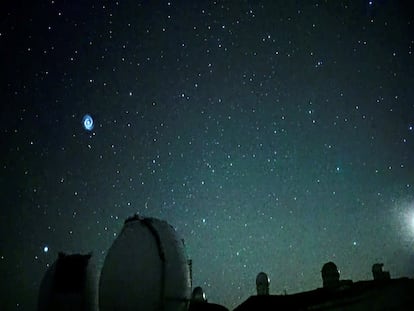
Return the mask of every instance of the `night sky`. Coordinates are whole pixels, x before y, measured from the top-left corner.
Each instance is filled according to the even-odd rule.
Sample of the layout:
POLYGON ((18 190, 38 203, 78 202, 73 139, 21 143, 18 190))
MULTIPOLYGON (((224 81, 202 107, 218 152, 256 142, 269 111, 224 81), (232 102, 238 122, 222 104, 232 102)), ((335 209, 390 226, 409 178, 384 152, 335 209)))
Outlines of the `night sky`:
POLYGON ((170 1, 53 1, 15 1, 0 8, 1 150, 0 196, 1 200, 0 239, 1 310, 34 310, 41 277, 60 251, 85 253, 91 251, 100 265, 127 217, 135 213, 168 221, 185 241, 188 253, 193 261, 193 285, 204 287, 209 301, 233 308, 255 292, 255 276, 263 270, 271 277, 271 294, 292 293, 322 287, 320 269, 325 262, 333 260, 341 271, 341 279, 371 280, 371 264, 382 261, 393 277, 414 276, 414 12, 410 1, 344 1, 170 1), (94 130, 87 131, 81 121, 86 113, 94 119, 94 130))

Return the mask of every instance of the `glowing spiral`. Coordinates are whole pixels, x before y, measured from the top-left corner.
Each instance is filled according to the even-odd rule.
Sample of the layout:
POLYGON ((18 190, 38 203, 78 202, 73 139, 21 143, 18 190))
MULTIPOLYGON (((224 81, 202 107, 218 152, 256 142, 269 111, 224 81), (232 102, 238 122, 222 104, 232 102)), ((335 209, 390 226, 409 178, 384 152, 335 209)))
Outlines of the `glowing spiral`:
POLYGON ((94 127, 94 122, 92 116, 88 114, 87 114, 83 116, 82 122, 84 129, 88 131, 92 131, 94 127))

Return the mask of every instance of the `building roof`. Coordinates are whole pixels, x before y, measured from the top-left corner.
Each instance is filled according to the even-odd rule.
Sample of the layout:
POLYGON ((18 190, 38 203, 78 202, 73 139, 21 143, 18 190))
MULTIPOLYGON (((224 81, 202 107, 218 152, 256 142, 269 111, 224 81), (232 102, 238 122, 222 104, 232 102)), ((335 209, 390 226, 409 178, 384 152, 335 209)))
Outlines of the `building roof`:
POLYGON ((261 310, 344 310, 414 310, 414 279, 403 278, 398 279, 378 280, 353 282, 351 281, 341 281, 341 284, 335 288, 319 288, 314 290, 288 295, 252 296, 234 309, 234 311, 261 310))

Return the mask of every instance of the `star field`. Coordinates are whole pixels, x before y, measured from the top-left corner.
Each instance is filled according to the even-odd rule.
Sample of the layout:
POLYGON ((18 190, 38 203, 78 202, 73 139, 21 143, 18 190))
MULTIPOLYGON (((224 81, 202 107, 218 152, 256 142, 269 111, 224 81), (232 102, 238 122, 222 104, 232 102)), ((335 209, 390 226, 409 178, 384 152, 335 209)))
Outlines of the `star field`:
POLYGON ((0 270, 3 280, 1 310, 35 310, 38 289, 42 276, 59 251, 93 253, 99 267, 126 218, 135 213, 168 221, 185 240, 189 257, 193 260, 193 286, 203 286, 209 301, 233 308, 255 293, 255 276, 263 270, 271 277, 271 294, 292 293, 321 287, 320 269, 325 262, 334 261, 341 271, 341 278, 356 280, 371 279, 371 264, 382 261, 393 277, 414 276, 414 17, 410 1, 186 1, 154 3, 145 1, 79 2, 53 0, 6 6, 0 10, 1 144, 1 216, 0 270), (93 118, 93 128, 87 131, 83 119, 87 114, 93 118))

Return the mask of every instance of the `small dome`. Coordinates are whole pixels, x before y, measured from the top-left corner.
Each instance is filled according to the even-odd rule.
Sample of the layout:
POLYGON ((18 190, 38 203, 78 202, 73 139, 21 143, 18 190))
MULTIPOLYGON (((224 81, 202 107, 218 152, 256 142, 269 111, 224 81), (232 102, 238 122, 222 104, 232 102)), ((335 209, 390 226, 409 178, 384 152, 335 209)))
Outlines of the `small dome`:
POLYGON ((333 287, 338 285, 339 281, 340 273, 336 265, 332 262, 329 262, 324 264, 321 271, 323 282, 323 287, 333 287))
POLYGON ((203 291, 202 287, 198 286, 199 287, 195 287, 192 293, 191 301, 192 300, 194 302, 207 302, 206 296, 204 291, 203 291))
POLYGON ((256 278, 256 285, 262 285, 269 286, 270 282, 270 280, 267 274, 263 272, 259 272, 256 278))
POLYGON ((256 278, 256 283, 257 295, 269 295, 269 290, 270 280, 267 274, 263 272, 259 272, 256 278))
POLYGON ((374 263, 372 267, 372 272, 374 280, 389 280, 390 278, 390 272, 388 271, 383 271, 383 268, 384 264, 382 263, 374 263))

